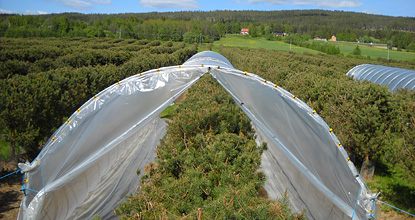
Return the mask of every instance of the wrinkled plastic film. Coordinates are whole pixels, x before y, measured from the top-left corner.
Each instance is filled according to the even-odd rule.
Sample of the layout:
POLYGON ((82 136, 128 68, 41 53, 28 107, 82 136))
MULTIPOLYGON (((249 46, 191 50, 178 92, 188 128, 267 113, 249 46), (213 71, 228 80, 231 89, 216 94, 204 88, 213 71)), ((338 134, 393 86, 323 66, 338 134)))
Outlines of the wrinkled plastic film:
POLYGON ((143 169, 144 165, 154 159, 154 151, 159 139, 164 135, 165 124, 158 122, 158 115, 180 95, 203 75, 207 70, 206 68, 182 67, 175 66, 146 72, 126 79, 109 87, 92 98, 71 116, 66 123, 59 128, 47 143, 33 163, 24 165, 25 177, 24 187, 27 194, 23 199, 19 215, 20 219, 78 219, 90 218, 97 213, 102 217, 114 216, 113 209, 124 199, 126 194, 133 191, 138 183, 137 169, 143 169))
POLYGON ((142 170, 145 164, 151 162, 154 158, 155 147, 165 132, 166 125, 157 115, 208 71, 213 75, 238 104, 251 120, 257 134, 258 143, 265 141, 269 149, 263 152, 261 168, 267 177, 265 188, 271 199, 281 198, 286 191, 293 210, 298 212, 304 209, 309 219, 367 219, 371 217, 370 211, 376 208, 372 199, 376 196, 367 192, 367 188, 330 127, 307 105, 293 95, 256 75, 234 69, 230 62, 221 55, 210 51, 206 51, 197 54, 180 66, 168 67, 150 71, 130 77, 109 87, 93 97, 75 112, 64 125, 60 127, 46 144, 37 158, 30 164, 20 164, 21 169, 25 172, 24 188, 26 192, 19 211, 19 219, 88 219, 97 214, 104 219, 114 218, 113 210, 122 202, 127 194, 135 191, 140 183, 137 168, 142 170))
POLYGON ((225 57, 218 53, 210 51, 204 51, 199 53, 198 53, 193 56, 186 61, 183 65, 208 65, 214 68, 219 67, 234 68, 232 65, 225 57))
MULTIPOLYGON (((232 96, 242 109, 251 119, 257 130, 258 136, 267 142, 268 150, 264 152, 262 163, 267 177, 266 188, 273 199, 282 195, 287 190, 292 205, 296 211, 306 210, 308 216, 312 219, 351 219, 356 201, 360 185, 356 178, 357 172, 342 148, 338 146, 339 142, 326 123, 303 102, 288 92, 252 74, 245 75, 242 71, 221 68, 220 70, 212 69, 211 73, 232 96)), ((356 210, 357 218, 366 218, 365 204, 360 203, 356 210)), ((366 197, 361 196, 361 202, 366 197)))

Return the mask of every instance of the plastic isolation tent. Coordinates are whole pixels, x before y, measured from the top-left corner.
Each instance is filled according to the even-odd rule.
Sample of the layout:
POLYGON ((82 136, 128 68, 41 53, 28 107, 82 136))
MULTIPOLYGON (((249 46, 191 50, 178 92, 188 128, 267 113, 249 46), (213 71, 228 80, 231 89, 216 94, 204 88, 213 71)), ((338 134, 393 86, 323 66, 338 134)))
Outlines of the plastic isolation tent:
POLYGON ((151 70, 125 79, 107 88, 89 100, 74 113, 51 137, 33 163, 18 164, 24 173, 23 189, 25 193, 19 211, 19 219, 91 219, 95 214, 105 219, 116 218, 113 211, 124 199, 126 195, 138 189, 140 176, 137 176, 137 169, 143 170, 144 165, 155 159, 155 148, 166 129, 166 124, 159 118, 159 114, 203 75, 209 73, 221 84, 250 119, 257 133, 257 142, 265 141, 268 145, 268 150, 264 151, 261 168, 267 178, 265 187, 271 199, 275 199, 287 192, 293 211, 298 212, 304 210, 308 219, 366 219, 375 218, 376 208, 374 199, 376 195, 370 192, 332 130, 319 115, 303 102, 282 88, 253 74, 234 69, 231 63, 219 53, 207 51, 196 54, 182 65, 151 70))
POLYGON ((390 67, 379 65, 363 64, 355 67, 350 70, 346 75, 353 77, 356 80, 364 81, 367 80, 374 83, 383 85, 387 85, 391 91, 395 91, 401 88, 405 88, 409 90, 415 89, 415 70, 411 70, 399 68, 390 67))

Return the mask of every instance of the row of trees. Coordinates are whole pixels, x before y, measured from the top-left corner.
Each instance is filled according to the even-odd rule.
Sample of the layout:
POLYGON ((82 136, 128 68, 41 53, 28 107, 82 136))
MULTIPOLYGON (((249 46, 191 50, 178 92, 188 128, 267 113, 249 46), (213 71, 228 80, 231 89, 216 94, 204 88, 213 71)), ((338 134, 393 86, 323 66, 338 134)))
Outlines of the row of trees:
POLYGON ((1 38, 1 46, 0 111, 0 138, 9 145, 12 159, 16 149, 28 152, 32 160, 37 154, 40 146, 63 122, 64 118, 69 116, 87 100, 108 86, 129 76, 151 69, 167 66, 181 64, 196 53, 196 46, 185 47, 184 43, 175 43, 169 42, 162 44, 158 41, 146 42, 148 41, 101 39, 97 45, 97 39, 81 39, 68 41, 59 38, 29 39, 7 39, 1 38), (128 50, 131 46, 138 50, 128 50), (99 49, 92 49, 98 45, 99 49), (62 50, 58 48, 67 48, 62 50))
POLYGON ((336 35, 339 41, 355 41, 381 43, 388 43, 401 49, 415 50, 415 22, 412 18, 395 17, 348 12, 336 11, 308 10, 299 11, 227 11, 193 12, 140 13, 132 14, 116 14, 112 15, 98 14, 85 15, 71 13, 35 16, 3 15, 0 24, 0 36, 13 37, 108 37, 116 38, 120 36, 124 38, 149 39, 196 42, 200 40, 199 35, 203 36, 203 41, 208 42, 218 39, 227 33, 239 33, 242 28, 249 28, 251 36, 260 36, 264 37, 273 33, 283 33, 307 35, 309 39, 317 37, 330 39, 332 35, 336 35))
MULTIPOLYGON (((415 197, 415 161, 413 155, 415 148, 414 142, 415 128, 415 91, 401 90, 393 93, 385 87, 368 82, 355 81, 344 75, 353 67, 367 61, 336 56, 299 54, 277 51, 270 51, 250 49, 222 48, 219 52, 229 59, 235 68, 259 74, 263 78, 276 83, 306 102, 310 106, 317 111, 334 130, 337 136, 355 164, 359 165, 366 160, 374 161, 377 165, 377 172, 390 176, 393 181, 384 184, 386 189, 382 195, 390 201, 394 201, 396 205, 414 211, 415 197)), ((371 63, 406 68, 415 69, 414 63, 403 62, 387 63, 382 60, 369 62, 371 63)))
POLYGON ((199 42, 199 35, 203 35, 203 41, 208 42, 219 39, 225 33, 221 32, 221 25, 206 21, 200 20, 184 21, 157 19, 144 20, 141 18, 134 16, 124 19, 111 17, 95 20, 91 23, 80 20, 71 19, 66 15, 54 16, 47 18, 40 16, 27 16, 16 15, 9 16, 0 23, 0 36, 11 37, 86 37, 91 38, 95 37, 104 38, 121 38, 144 39, 154 39, 166 41, 186 41, 199 42), (194 35, 198 38, 185 39, 189 35, 194 35))
POLYGON ((295 35, 293 36, 289 36, 284 38, 283 40, 287 43, 291 43, 298 46, 308 48, 313 50, 320 51, 324 53, 333 55, 340 54, 340 50, 338 46, 333 45, 326 42, 320 41, 308 41, 308 36, 303 36, 295 35))
POLYGON ((171 121, 168 126, 167 133, 157 148, 157 157, 155 162, 146 165, 145 173, 141 180, 140 189, 134 196, 128 197, 126 202, 116 209, 116 213, 123 219, 179 219, 183 218, 198 219, 303 219, 302 215, 291 214, 286 197, 273 201, 267 199, 266 191, 262 187, 265 181, 264 173, 258 172, 261 161, 261 152, 266 149, 266 145, 257 148, 249 118, 243 113, 225 90, 210 75, 206 75, 189 89, 183 102, 176 103, 177 107, 171 114, 171 121))

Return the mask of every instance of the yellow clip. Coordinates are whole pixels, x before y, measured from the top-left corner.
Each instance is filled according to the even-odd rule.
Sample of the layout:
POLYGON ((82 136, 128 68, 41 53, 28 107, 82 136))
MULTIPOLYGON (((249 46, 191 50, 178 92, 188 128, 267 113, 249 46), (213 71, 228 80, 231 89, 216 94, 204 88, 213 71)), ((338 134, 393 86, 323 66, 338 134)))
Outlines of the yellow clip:
POLYGON ((97 97, 95 94, 94 98, 96 99, 97 97))
POLYGON ((82 111, 80 110, 79 108, 77 111, 78 113, 82 111))
POLYGON ((205 67, 204 66, 202 63, 201 67, 205 67))
POLYGON ((68 119, 67 122, 68 123, 72 122, 68 119))
POLYGON ((265 83, 267 83, 267 80, 264 80, 265 83))
POLYGON ((338 146, 339 147, 343 146, 339 143, 338 146))
POLYGON ((294 96, 293 95, 293 99, 296 99, 298 97, 294 96))
POLYGON ((245 77, 247 75, 247 71, 245 71, 244 73, 245 77))
POLYGON ((38 162, 38 159, 36 159, 35 162, 38 162))
POLYGON ((218 66, 217 69, 220 69, 220 66, 218 66))
POLYGON ((347 160, 349 163, 350 159, 350 158, 348 158, 347 160))
POLYGON ((26 179, 24 179, 24 182, 28 182, 28 180, 26 179))
POLYGON ((373 210, 370 210, 370 213, 373 213, 373 210))
POLYGON ((179 66, 179 69, 181 69, 181 66, 179 66))
POLYGON ((143 76, 141 72, 139 75, 139 76, 143 76))
POLYGON ((117 85, 120 85, 120 82, 117 82, 117 85))
POLYGON ((275 85, 274 88, 278 88, 278 85, 275 85))
POLYGON ((316 112, 316 110, 312 110, 314 111, 311 113, 315 114, 316 112))
POLYGON ((330 133, 334 131, 333 130, 331 127, 329 131, 330 133))
POLYGON ((159 68, 158 70, 157 68, 157 72, 160 72, 159 68))
POLYGON ((51 139, 53 142, 57 140, 54 138, 51 139))

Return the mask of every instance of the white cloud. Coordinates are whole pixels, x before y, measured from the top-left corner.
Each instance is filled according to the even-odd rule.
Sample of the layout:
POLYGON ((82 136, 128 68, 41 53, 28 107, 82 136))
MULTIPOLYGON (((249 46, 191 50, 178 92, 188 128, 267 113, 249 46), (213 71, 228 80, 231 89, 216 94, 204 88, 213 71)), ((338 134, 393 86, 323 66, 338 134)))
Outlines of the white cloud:
POLYGON ((0 14, 14 14, 17 12, 13 12, 8 10, 0 9, 0 14))
POLYGON ((378 10, 372 9, 370 10, 366 10, 362 11, 362 13, 371 14, 381 14, 378 10))
POLYGON ((267 3, 271 5, 281 5, 286 4, 290 2, 290 0, 248 0, 249 3, 267 3))
POLYGON ((298 0, 296 1, 292 4, 297 5, 309 5, 314 4, 309 2, 311 1, 303 0, 305 1, 298 0))
POLYGON ((327 0, 329 1, 324 0, 322 1, 318 1, 318 4, 316 4, 320 7, 333 8, 354 8, 363 6, 363 3, 359 1, 339 1, 337 0, 333 1, 327 0))
POLYGON ((23 12, 13 11, 6 10, 2 9, 0 9, 0 14, 15 14, 32 15, 37 15, 48 14, 48 13, 43 11, 37 10, 38 11, 27 10, 23 12))
POLYGON ((166 8, 170 8, 185 9, 185 10, 198 8, 201 6, 194 0, 181 0, 183 1, 177 0, 140 0, 140 3, 142 7, 159 9, 166 8))
POLYGON ((248 0, 249 3, 266 3, 270 5, 282 5, 286 4, 299 5, 315 5, 319 7, 328 8, 351 8, 360 7, 364 4, 358 0, 308 0, 310 1, 304 0, 248 0))
POLYGON ((62 0, 62 3, 65 5, 75 9, 82 10, 93 7, 92 6, 92 3, 80 0, 62 0))
POLYGON ((36 11, 27 10, 22 14, 29 15, 38 15, 49 14, 47 12, 41 11, 40 10, 36 11))
POLYGON ((94 4, 109 5, 111 4, 111 0, 48 0, 51 1, 60 2, 64 5, 78 10, 83 10, 88 9, 94 7, 94 4))
MULTIPOLYGON (((45 0, 47 1, 55 3, 64 5, 77 10, 84 10, 89 9, 93 7, 97 4, 104 5, 109 5, 111 4, 111 0, 45 0)), ((2 9, 0 9, 0 14, 14 14, 33 15, 37 15, 48 14, 47 12, 39 10, 25 10, 24 12, 20 11, 10 11, 2 9)))
POLYGON ((239 0, 231 0, 231 2, 237 4, 241 4, 241 1, 239 0))
POLYGON ((93 3, 107 5, 111 4, 111 0, 92 0, 93 3))

